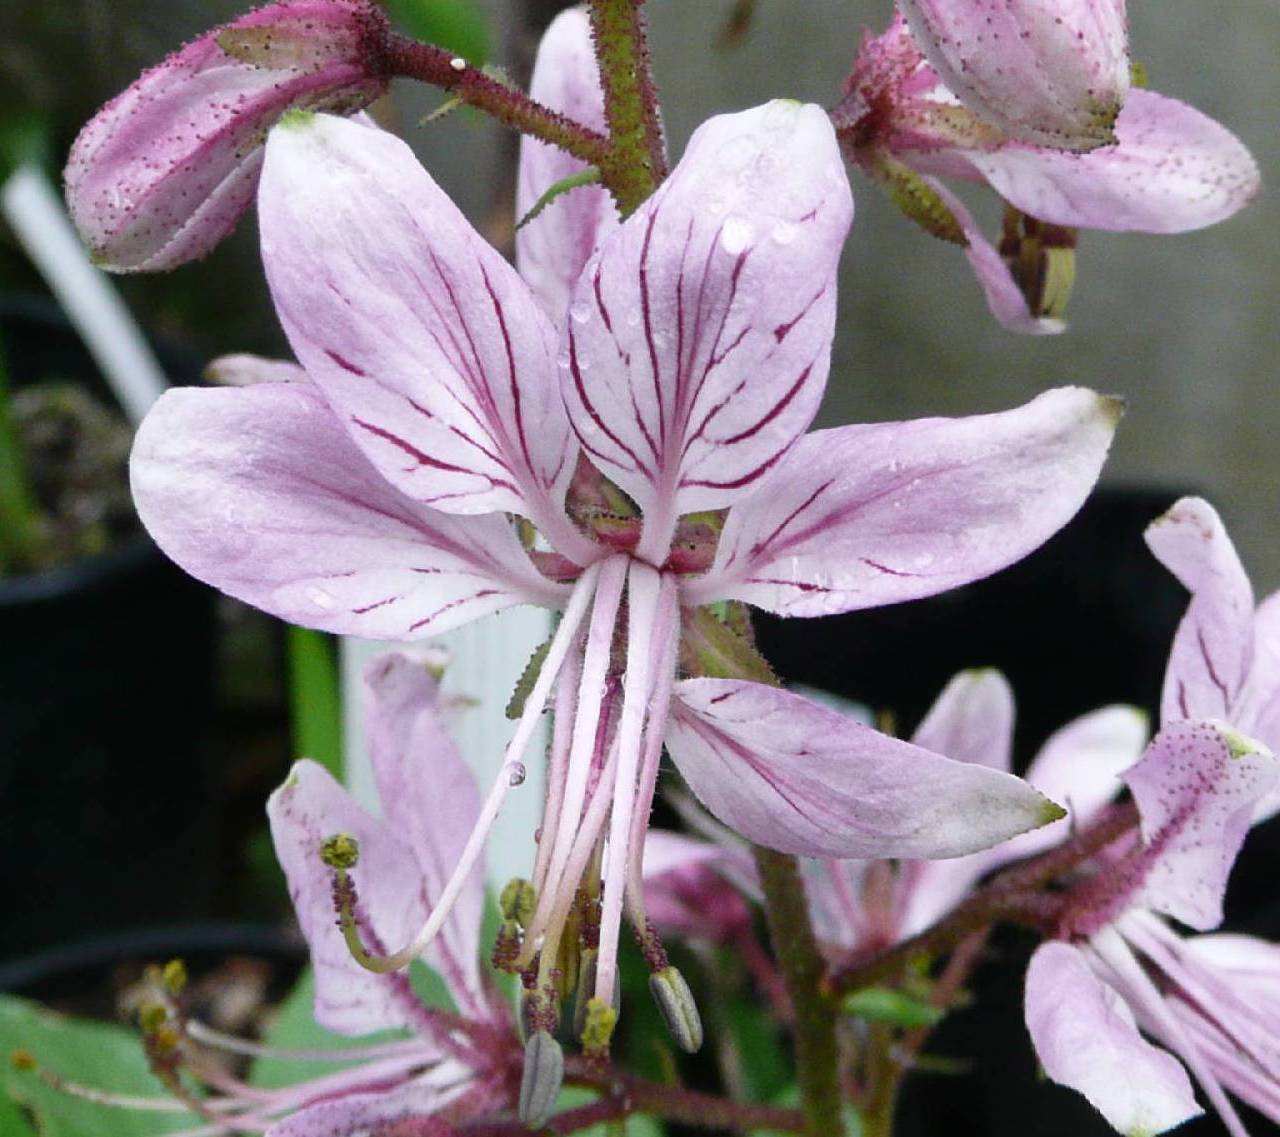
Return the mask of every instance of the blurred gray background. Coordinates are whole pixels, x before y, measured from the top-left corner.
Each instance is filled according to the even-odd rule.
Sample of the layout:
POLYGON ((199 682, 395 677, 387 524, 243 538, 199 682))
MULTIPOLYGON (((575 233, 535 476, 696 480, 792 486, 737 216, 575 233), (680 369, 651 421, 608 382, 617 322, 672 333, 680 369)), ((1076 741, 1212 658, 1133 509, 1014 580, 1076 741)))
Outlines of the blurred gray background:
MULTIPOLYGON (((1268 183, 1279 166, 1280 2, 1254 0, 1208 5, 1188 0, 1130 0, 1133 57, 1147 66, 1152 88, 1192 103, 1229 126, 1253 151, 1263 171, 1264 193, 1249 209, 1219 227, 1183 236, 1085 234, 1081 244, 1068 333, 1058 338, 1014 337, 994 323, 960 253, 916 231, 855 171, 850 171, 859 212, 844 257, 839 329, 824 423, 991 411, 1012 406, 1055 384, 1080 383, 1124 395, 1130 404, 1106 476, 1110 481, 1202 490, 1224 513, 1260 592, 1280 586, 1275 487, 1280 483, 1280 328, 1273 310, 1280 293, 1280 207, 1268 183)), ((655 62, 674 156, 702 117, 783 95, 832 104, 852 60, 862 27, 881 30, 892 14, 889 0, 759 0, 745 40, 733 50, 717 46, 734 0, 649 0, 655 62)), ((80 122, 98 105, 185 38, 246 8, 229 0, 128 0, 108 6, 93 0, 8 0, 0 15, 0 106, 49 109, 63 153, 80 122)), ((162 278, 125 280, 128 299, 153 329, 186 339, 203 353, 283 350, 256 262, 253 220, 247 219, 234 240, 207 261, 162 278)), ((511 147, 490 124, 466 113, 418 129, 414 123, 441 100, 435 92, 403 86, 395 92, 395 114, 434 174, 488 233, 503 239, 511 147)), ((496 58, 518 61, 531 4, 491 0, 496 58)), ((1 237, 0 270, 4 288, 28 284, 12 239, 1 237)), ((993 232, 998 213, 993 196, 966 193, 993 232)))

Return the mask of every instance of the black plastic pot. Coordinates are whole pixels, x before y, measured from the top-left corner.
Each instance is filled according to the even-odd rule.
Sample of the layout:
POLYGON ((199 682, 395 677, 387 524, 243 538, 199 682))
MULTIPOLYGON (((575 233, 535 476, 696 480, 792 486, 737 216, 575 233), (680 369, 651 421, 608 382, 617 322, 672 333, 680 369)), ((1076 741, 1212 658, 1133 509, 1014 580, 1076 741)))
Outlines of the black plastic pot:
MULTIPOLYGON (((108 930, 199 914, 207 909, 216 852, 216 802, 205 739, 213 689, 213 594, 170 564, 142 534, 99 556, 37 575, 0 580, 0 825, 6 862, 4 917, 0 922, 0 958, 108 930)), ((72 332, 57 315, 29 303, 0 307, 0 322, 14 378, 52 376, 101 382, 72 332)), ((181 377, 191 379, 189 362, 170 352, 164 362, 181 377)))

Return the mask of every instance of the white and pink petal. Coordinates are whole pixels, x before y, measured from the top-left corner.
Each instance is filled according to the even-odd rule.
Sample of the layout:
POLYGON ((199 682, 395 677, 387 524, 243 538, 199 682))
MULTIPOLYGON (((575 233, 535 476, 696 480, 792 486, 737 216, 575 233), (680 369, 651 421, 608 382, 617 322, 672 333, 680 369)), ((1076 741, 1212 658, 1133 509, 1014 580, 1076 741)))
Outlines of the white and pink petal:
POLYGON ((1004 771, 1010 771, 1015 709, 1012 689, 1004 675, 990 667, 960 672, 949 681, 913 734, 911 741, 915 745, 959 761, 975 763, 1004 771))
POLYGON ((322 844, 329 838, 342 833, 358 841, 359 862, 352 871, 360 899, 359 916, 366 941, 372 950, 395 950, 412 936, 428 912, 422 898, 420 874, 411 848, 355 802, 324 768, 306 759, 296 763, 287 780, 269 797, 267 810, 276 855, 285 873, 298 922, 309 946, 315 977, 315 1016, 320 1025, 339 1033, 355 1036, 392 1028, 412 1028, 418 1021, 420 1006, 403 973, 379 976, 355 963, 339 929, 332 899, 332 871, 321 859, 322 844))
POLYGON ((730 510, 711 571, 685 586, 686 601, 699 604, 732 597, 787 616, 820 616, 929 596, 992 574, 1032 552, 1075 514, 1097 479, 1121 411, 1118 401, 1078 387, 1048 391, 1019 409, 995 414, 849 426, 811 433, 797 443, 750 499, 730 510))
POLYGON ((1045 147, 1010 144, 988 151, 965 151, 965 155, 1001 196, 1025 213, 1057 225, 1104 230, 1176 233, 1202 228, 1226 219, 1251 201, 1259 190, 1260 176, 1256 162, 1239 139, 1219 123, 1180 101, 1143 90, 1132 91, 1116 124, 1116 144, 1085 154, 1068 154, 1045 147))
MULTIPOLYGON (((448 709, 439 706, 439 681, 422 659, 401 651, 373 657, 364 668, 365 721, 368 748, 384 820, 412 849, 420 871, 420 894, 428 911, 434 908, 460 857, 480 813, 480 796, 474 777, 442 720, 448 709)), ((425 958, 443 978, 460 1010, 480 1019, 489 1013, 479 970, 479 939, 484 899, 484 857, 480 857, 425 958)))
POLYGON ((1280 783, 1280 761, 1262 744, 1213 721, 1175 721, 1161 729, 1140 760, 1124 777, 1138 807, 1144 847, 1139 858, 1140 882, 1129 903, 1164 913, 1202 932, 1216 926, 1222 920, 1222 901, 1229 873, 1252 820, 1258 802, 1280 783))
POLYGON ((426 637, 521 602, 557 604, 560 592, 533 569, 506 517, 452 517, 417 504, 390 486, 358 450, 312 384, 268 383, 244 388, 171 390, 159 400, 138 430, 131 461, 132 489, 140 518, 162 550, 192 575, 231 595, 293 623, 367 638, 407 640, 426 637))
POLYGON ((659 557, 679 514, 721 507, 750 493, 812 418, 825 386, 834 327, 836 263, 852 217, 852 199, 832 126, 820 107, 777 101, 747 111, 713 118, 699 128, 671 176, 601 247, 582 275, 570 307, 561 360, 565 400, 580 440, 595 464, 636 500, 646 517, 645 541, 659 557))
POLYGON ((482 239, 398 137, 329 116, 294 116, 271 133, 259 197, 263 259, 277 310, 296 354, 351 436, 382 474, 407 496, 445 512, 464 514, 512 511, 535 520, 548 533, 564 527, 560 507, 575 453, 556 378, 554 328, 516 272, 482 239))
MULTIPOLYGON (((620 223, 609 192, 598 184, 577 187, 555 198, 516 232, 516 264, 520 274, 554 321, 564 321, 574 285, 602 236, 620 223)), ((581 8, 569 8, 557 15, 548 27, 539 46, 530 85, 530 97, 585 126, 601 132, 605 130, 604 105, 587 12, 581 8)), ((525 134, 521 137, 516 196, 516 217, 523 219, 547 191, 559 183, 588 169, 585 164, 558 147, 525 134)))
POLYGON ((679 682, 666 741, 673 760, 697 797, 718 819, 756 843, 790 853, 853 858, 952 857, 972 852, 1057 818, 1061 810, 1025 783, 1009 774, 971 763, 957 762, 880 733, 802 697, 774 687, 734 680, 694 679, 679 682))
POLYGON ((1025 1020, 1039 1060, 1049 1078, 1082 1093, 1115 1129, 1129 1137, 1143 1137, 1164 1132, 1201 1113, 1186 1071, 1171 1055, 1145 1041, 1136 1028, 1133 1013, 1119 994, 1094 974, 1082 952, 1065 943, 1048 942, 1038 947, 1028 966, 1025 990, 1025 1020))

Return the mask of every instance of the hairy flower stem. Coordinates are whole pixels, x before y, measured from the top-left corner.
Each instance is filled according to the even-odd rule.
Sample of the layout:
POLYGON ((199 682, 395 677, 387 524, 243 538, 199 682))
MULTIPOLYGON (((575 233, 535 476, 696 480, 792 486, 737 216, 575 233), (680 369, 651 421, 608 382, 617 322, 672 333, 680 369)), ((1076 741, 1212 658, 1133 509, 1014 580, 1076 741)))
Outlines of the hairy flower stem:
POLYGON ((810 922, 806 894, 795 857, 756 846, 753 851, 762 887, 770 935, 792 1003, 798 1077, 806 1137, 833 1137, 844 1132, 842 1119, 835 1003, 823 993, 822 984, 826 969, 810 922))
POLYGON ((382 60, 389 74, 418 80, 446 90, 461 102, 490 114, 509 127, 560 147, 581 160, 604 169, 612 160, 613 148, 604 136, 535 101, 522 92, 499 81, 444 49, 391 33, 383 48, 382 60))
POLYGON ((652 78, 642 0, 590 0, 590 15, 612 145, 607 159, 596 163, 624 219, 649 197, 666 176, 665 151, 655 86, 652 78))
POLYGON ((1133 829, 1137 822, 1137 810, 1129 801, 1112 809, 1088 829, 1053 850, 1001 874, 932 927, 868 959, 856 962, 827 978, 825 986, 834 995, 857 990, 898 974, 910 961, 920 956, 935 956, 952 950, 968 937, 1001 922, 1019 923, 1044 931, 1050 930, 1063 909, 1060 898, 1040 891, 1043 886, 1087 860, 1133 829))

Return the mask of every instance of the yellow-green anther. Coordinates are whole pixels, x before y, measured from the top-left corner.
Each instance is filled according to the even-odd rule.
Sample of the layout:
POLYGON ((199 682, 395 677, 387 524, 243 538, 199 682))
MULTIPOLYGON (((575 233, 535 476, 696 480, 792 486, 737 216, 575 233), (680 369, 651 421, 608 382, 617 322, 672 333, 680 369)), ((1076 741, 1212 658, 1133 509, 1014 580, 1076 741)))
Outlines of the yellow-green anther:
POLYGON ((513 878, 504 887, 500 895, 499 902, 500 911, 504 919, 514 922, 523 928, 528 926, 532 919, 536 908, 537 894, 531 882, 522 878, 513 878))
POLYGON ((141 1030, 148 1035, 156 1033, 168 1020, 168 1009, 160 1002, 147 1002, 140 1007, 138 1013, 138 1020, 141 1030))
POLYGON ((185 988, 188 981, 188 974, 184 962, 180 959, 173 959, 165 964, 161 974, 162 983, 166 992, 172 996, 178 996, 185 988))
POLYGON ((1037 315, 1053 318, 1061 318, 1064 314, 1073 288, 1075 277, 1075 249, 1066 247, 1047 247, 1042 250, 1043 267, 1037 315))
POLYGON ((580 1036, 584 1053, 591 1057, 603 1057, 607 1055, 614 1029, 618 1019, 618 1011, 613 1007, 606 1004, 600 999, 594 997, 587 1001, 584 1025, 580 1036))
POLYGON ((584 948, 581 953, 575 1000, 573 1031, 575 1037, 582 1038, 586 1026, 588 1005, 596 984, 598 951, 593 948, 584 948))
POLYGON ((531 1035, 525 1045, 523 1071, 518 1104, 518 1116, 522 1123, 535 1130, 543 1127, 549 1119, 562 1086, 564 1071, 564 1056, 560 1045, 548 1032, 540 1030, 531 1035))
POLYGON ((669 965, 650 975, 649 982, 650 989, 670 1033, 680 1048, 688 1053, 696 1053, 703 1043, 703 1029, 696 1002, 686 981, 678 969, 669 965))
POLYGON ((359 843, 351 834, 339 833, 326 838, 321 844, 321 858, 325 865, 336 870, 347 871, 356 866, 359 859, 359 843))

